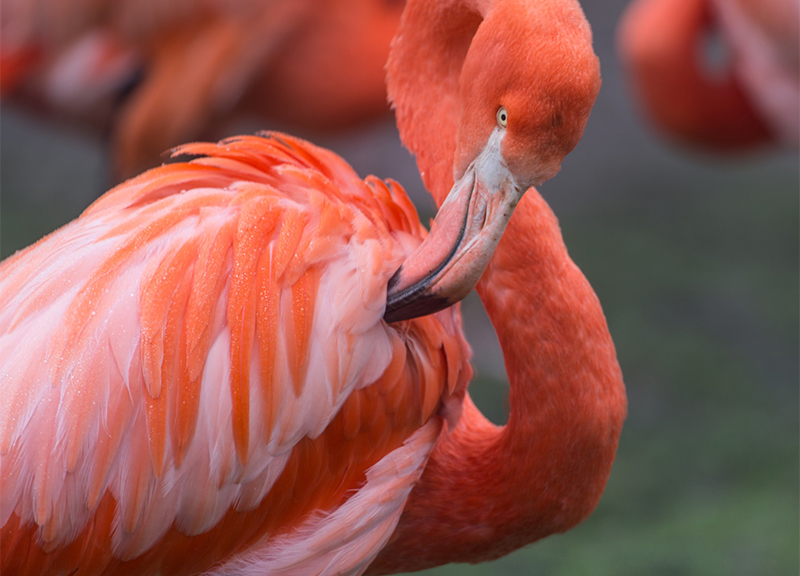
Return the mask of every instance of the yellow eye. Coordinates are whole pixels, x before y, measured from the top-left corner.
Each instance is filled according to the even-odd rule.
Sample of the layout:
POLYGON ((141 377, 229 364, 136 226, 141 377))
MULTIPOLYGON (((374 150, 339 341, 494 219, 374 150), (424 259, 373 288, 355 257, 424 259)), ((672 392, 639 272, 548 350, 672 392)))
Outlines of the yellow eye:
POLYGON ((496 116, 498 125, 504 128, 507 126, 508 118, 508 114, 505 108, 501 106, 498 110, 496 116))

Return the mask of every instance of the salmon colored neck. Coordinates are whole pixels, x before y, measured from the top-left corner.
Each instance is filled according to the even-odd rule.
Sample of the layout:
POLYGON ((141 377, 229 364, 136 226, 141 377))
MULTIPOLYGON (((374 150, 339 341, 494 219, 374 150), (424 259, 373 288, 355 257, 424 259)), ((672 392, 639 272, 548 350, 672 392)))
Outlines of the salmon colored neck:
MULTIPOLYGON (((535 190, 530 188, 520 202, 477 289, 499 337, 510 381, 509 424, 499 427, 489 422, 466 396, 458 426, 443 433, 387 547, 383 549, 367 573, 379 574, 418 570, 450 562, 478 562, 496 558, 547 535, 565 531, 587 517, 597 503, 609 476, 626 410, 624 387, 615 352, 599 302, 585 278, 567 255, 554 214, 535 190)), ((440 206, 454 182, 454 160, 459 143, 460 116, 466 105, 463 90, 473 79, 465 76, 463 65, 479 27, 496 9, 532 11, 540 24, 552 18, 553 26, 577 27, 575 4, 568 1, 525 3, 513 0, 489 2, 426 2, 410 0, 388 62, 389 92, 394 103, 403 142, 415 153, 424 182, 440 206)), ((531 119, 534 135, 539 117, 531 119)), ((504 64, 523 67, 523 61, 504 64)), ((569 72, 581 76, 583 70, 569 72)))
POLYGON ((418 570, 450 562, 479 562, 497 558, 548 535, 565 531, 586 518, 597 504, 610 473, 627 407, 624 385, 615 352, 599 302, 590 285, 566 253, 555 216, 535 190, 528 191, 517 207, 494 257, 477 289, 498 335, 505 360, 510 386, 508 425, 499 427, 488 421, 467 397, 461 418, 455 430, 444 432, 405 508, 393 538, 368 571, 371 575, 418 570))
POLYGON ((461 69, 473 36, 482 19, 478 12, 456 0, 444 0, 440 2, 408 2, 387 63, 387 85, 389 97, 393 104, 401 137, 405 145, 415 154, 422 179, 439 207, 453 184, 453 161, 460 110, 459 87, 461 69), (419 26, 419 22, 426 22, 427 26, 419 26))

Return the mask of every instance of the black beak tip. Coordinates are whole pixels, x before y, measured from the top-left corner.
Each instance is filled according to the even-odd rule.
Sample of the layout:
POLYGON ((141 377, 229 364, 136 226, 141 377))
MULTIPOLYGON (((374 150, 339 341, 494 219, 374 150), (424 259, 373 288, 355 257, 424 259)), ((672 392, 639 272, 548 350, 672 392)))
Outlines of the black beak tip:
POLYGON ((387 305, 383 318, 387 323, 391 323, 415 318, 435 313, 454 304, 446 298, 428 293, 424 293, 408 299, 398 299, 393 301, 391 297, 387 299, 387 305))

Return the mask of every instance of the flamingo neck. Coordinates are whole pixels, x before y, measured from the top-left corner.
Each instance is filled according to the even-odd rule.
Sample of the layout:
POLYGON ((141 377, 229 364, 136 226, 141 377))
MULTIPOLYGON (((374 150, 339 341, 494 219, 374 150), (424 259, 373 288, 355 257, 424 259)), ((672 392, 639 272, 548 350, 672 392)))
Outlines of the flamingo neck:
POLYGON ((461 69, 472 39, 482 20, 477 4, 460 0, 443 0, 436 2, 409 0, 402 16, 398 31, 393 41, 387 65, 387 91, 394 108, 401 139, 407 148, 414 153, 423 182, 439 207, 453 184, 453 165, 460 112, 460 83, 461 69))
MULTIPOLYGON (((450 562, 477 562, 495 558, 552 533, 564 531, 583 520, 596 505, 609 475, 626 409, 624 388, 611 339, 599 304, 587 281, 567 256, 554 215, 533 188, 521 200, 478 287, 503 349, 511 385, 510 416, 506 427, 493 426, 466 397, 461 419, 453 430, 443 432, 421 478, 411 495, 392 538, 367 572, 377 574, 416 570, 450 562)), ((461 103, 462 65, 482 17, 506 0, 429 2, 409 0, 388 61, 388 85, 404 144, 415 153, 424 183, 440 205, 453 183, 453 167, 461 103)))
POLYGON ((639 94, 644 107, 659 127, 679 141, 715 150, 742 150, 765 144, 772 138, 770 131, 747 97, 732 68, 713 73, 705 68, 701 57, 704 38, 719 28, 708 0, 639 0, 626 12, 620 27, 619 41, 621 52, 635 89, 639 94))
POLYGON ((486 420, 467 397, 461 421, 452 432, 444 432, 417 486, 410 497, 392 540, 377 558, 369 573, 416 570, 449 562, 477 562, 496 558, 542 537, 567 530, 587 517, 597 504, 610 472, 626 410, 625 391, 615 352, 599 302, 585 278, 568 257, 553 213, 533 188, 521 200, 494 257, 477 288, 499 337, 510 381, 510 414, 507 426, 497 427, 486 420))

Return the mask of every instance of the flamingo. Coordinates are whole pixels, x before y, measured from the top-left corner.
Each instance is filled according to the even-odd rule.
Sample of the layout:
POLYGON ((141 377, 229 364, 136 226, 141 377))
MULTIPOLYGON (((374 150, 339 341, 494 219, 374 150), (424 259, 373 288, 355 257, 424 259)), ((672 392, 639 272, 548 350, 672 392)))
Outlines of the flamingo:
POLYGON ((631 84, 645 111, 658 128, 679 141, 713 150, 726 151, 746 150, 768 143, 796 149, 800 140, 800 3, 796 0, 636 0, 628 8, 621 22, 618 33, 619 52, 628 69, 631 84), (701 51, 703 39, 716 31, 730 49, 730 61, 723 70, 712 70, 702 62, 701 51))
POLYGON ((40 109, 60 112, 110 133, 116 175, 126 177, 158 164, 161 151, 201 135, 234 115, 249 114, 306 130, 334 130, 377 117, 387 111, 383 65, 404 4, 401 0, 249 0, 188 2, 173 0, 144 1, 94 0, 1 0, 2 44, 0 48, 1 92, 40 109))
POLYGON ((576 0, 492 0, 408 1, 386 69, 398 125, 440 210, 427 235, 402 187, 373 177, 361 180, 339 156, 280 132, 182 146, 174 152, 195 158, 153 169, 110 190, 74 221, 0 263, 0 551, 2 574, 383 574, 459 561, 480 562, 576 525, 594 510, 608 479, 626 411, 624 384, 599 300, 565 249, 555 216, 533 186, 553 176, 582 134, 601 82, 588 24, 576 0), (471 355, 455 305, 476 285, 500 339, 510 379, 510 416, 506 426, 494 426, 467 396, 471 355))

